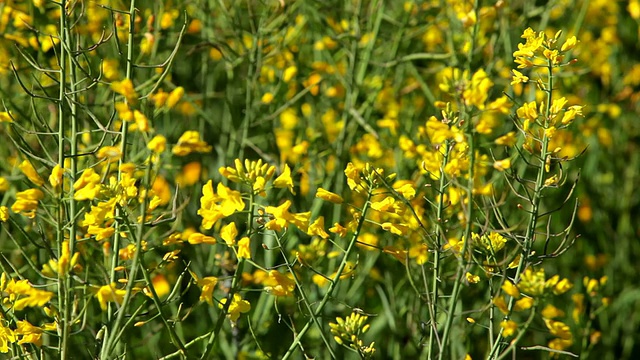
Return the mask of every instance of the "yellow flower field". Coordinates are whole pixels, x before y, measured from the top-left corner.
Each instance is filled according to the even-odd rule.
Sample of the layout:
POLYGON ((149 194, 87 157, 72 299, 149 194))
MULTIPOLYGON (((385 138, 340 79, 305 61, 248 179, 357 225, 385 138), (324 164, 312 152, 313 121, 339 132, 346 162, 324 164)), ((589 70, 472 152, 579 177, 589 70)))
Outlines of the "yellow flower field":
POLYGON ((0 211, 0 357, 26 359, 308 359, 634 359, 640 352, 640 295, 637 282, 640 227, 640 149, 640 63, 640 1, 412 0, 111 1, 101 0, 0 0, 0 211))

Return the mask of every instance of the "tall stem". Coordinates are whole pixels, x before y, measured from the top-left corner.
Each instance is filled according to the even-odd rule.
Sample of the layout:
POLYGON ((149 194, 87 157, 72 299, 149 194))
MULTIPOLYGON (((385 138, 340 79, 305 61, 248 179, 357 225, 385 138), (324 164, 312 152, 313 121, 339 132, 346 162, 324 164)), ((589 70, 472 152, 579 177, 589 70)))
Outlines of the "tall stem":
MULTIPOLYGON (((363 208, 361 217, 359 220, 358 226, 345 252, 345 254, 340 264, 332 281, 330 281, 328 289, 320 303, 311 316, 316 317, 320 316, 329 299, 332 295, 348 262, 347 260, 353 251, 357 239, 360 233, 362 227, 365 221, 366 215, 370 205, 370 201, 372 194, 372 190, 369 190, 367 199, 363 208)), ((288 350, 282 358, 282 360, 285 360, 291 357, 299 345, 302 338, 310 328, 313 321, 309 320, 305 325, 298 333, 288 350)))
MULTIPOLYGON (((537 224, 541 194, 544 187, 545 175, 546 171, 545 166, 547 157, 551 155, 548 152, 548 147, 549 139, 544 131, 541 143, 541 150, 537 175, 533 195, 530 206, 529 213, 530 214, 524 240, 524 244, 513 282, 518 283, 521 274, 529 260, 529 256, 535 240, 535 231, 537 224)), ((553 64, 550 59, 547 66, 548 72, 548 81, 546 91, 547 95, 544 124, 543 125, 544 129, 548 126, 547 122, 549 118, 553 92, 553 64)), ((503 329, 501 329, 487 359, 495 359, 506 345, 503 341, 503 329)), ((509 301, 507 314, 504 316, 504 320, 509 320, 515 303, 515 298, 511 297, 509 301)))

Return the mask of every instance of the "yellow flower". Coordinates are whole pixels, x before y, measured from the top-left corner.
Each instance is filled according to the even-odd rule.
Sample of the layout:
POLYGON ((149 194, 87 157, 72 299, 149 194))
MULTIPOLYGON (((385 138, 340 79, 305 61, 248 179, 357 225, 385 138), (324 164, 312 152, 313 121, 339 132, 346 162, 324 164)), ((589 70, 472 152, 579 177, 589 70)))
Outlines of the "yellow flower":
POLYGON ((168 96, 166 100, 165 106, 170 109, 174 107, 180 100, 183 96, 185 91, 183 87, 179 86, 174 89, 168 96))
POLYGON ((34 326, 25 320, 18 320, 16 323, 17 327, 14 333, 20 337, 18 344, 32 343, 39 347, 43 343, 41 338, 43 330, 41 328, 34 326))
POLYGON ((90 225, 88 228, 87 233, 89 235, 94 235, 96 241, 100 241, 106 239, 110 237, 115 233, 115 229, 112 227, 103 228, 99 226, 90 225))
POLYGON ((119 147, 113 146, 104 146, 97 151, 96 156, 99 159, 105 159, 105 158, 109 161, 116 161, 120 159, 122 155, 122 154, 119 147))
POLYGON ((540 269, 534 272, 529 266, 524 272, 521 276, 520 280, 517 285, 520 291, 531 296, 535 297, 543 294, 545 289, 545 276, 544 269, 540 269))
POLYGON ((499 171, 503 171, 510 168, 511 166, 511 159, 507 158, 507 159, 500 160, 496 160, 493 165, 494 168, 499 171))
POLYGON ((472 274, 468 272, 466 274, 467 283, 468 282, 472 284, 475 284, 480 282, 480 277, 477 275, 472 274))
POLYGON ((212 152, 212 147, 205 142, 206 141, 201 140, 200 133, 196 131, 185 131, 178 140, 177 144, 172 148, 172 153, 177 156, 185 156, 193 152, 204 153, 212 152))
POLYGON ((553 291, 554 295, 560 295, 566 292, 571 289, 574 285, 567 279, 565 278, 561 280, 554 286, 553 291))
POLYGON ((519 118, 528 120, 532 122, 536 121, 538 117, 537 106, 536 102, 534 101, 533 101, 528 103, 524 103, 522 107, 521 107, 516 111, 517 115, 519 118))
POLYGON ((99 184, 101 179, 99 175, 91 168, 86 168, 83 172, 80 178, 74 183, 73 187, 75 191, 74 196, 74 200, 92 200, 96 197, 100 190, 99 184))
POLYGON ((386 222, 381 224, 382 229, 390 232, 396 235, 403 236, 401 235, 406 235, 408 229, 406 226, 398 224, 394 224, 389 222, 386 222))
POLYGON ((296 66, 290 66, 285 69, 282 76, 283 82, 288 83, 298 72, 298 70, 296 66))
POLYGON ((331 202, 336 204, 340 204, 344 201, 342 197, 337 194, 334 193, 329 191, 322 188, 318 188, 315 196, 323 200, 331 202))
MULTIPOLYGON (((242 295, 235 293, 233 299, 228 309, 227 315, 231 321, 235 322, 239 317, 241 313, 246 313, 250 311, 251 307, 250 303, 247 301, 242 299, 242 295)), ((222 309, 227 302, 227 298, 223 298, 218 306, 222 309)))
POLYGON ((294 224, 302 231, 306 232, 308 228, 310 212, 300 213, 290 213, 288 210, 291 205, 291 201, 287 200, 284 203, 277 207, 272 206, 268 206, 265 208, 265 212, 272 215, 273 217, 270 221, 265 224, 265 228, 276 231, 282 231, 283 228, 288 228, 289 224, 294 224))
POLYGON ((30 218, 34 218, 36 210, 38 205, 38 201, 44 199, 44 193, 38 189, 29 189, 24 191, 16 193, 16 200, 12 206, 11 205, 11 210, 15 213, 19 213, 30 218))
POLYGON ((220 231, 220 235, 222 239, 226 242, 228 246, 233 246, 236 242, 236 238, 238 234, 237 228, 235 223, 231 222, 223 227, 220 231))
POLYGON ((13 310, 20 311, 27 307, 41 307, 48 303, 54 295, 52 292, 37 289, 32 287, 30 283, 26 280, 20 280, 16 281, 13 279, 6 281, 6 276, 3 272, 0 289, 9 296, 6 297, 11 301, 13 301, 13 310))
POLYGON ((188 236, 187 241, 191 244, 200 244, 202 243, 206 244, 215 245, 217 242, 215 238, 210 236, 208 236, 198 232, 193 232, 188 236))
POLYGON ((555 336, 564 340, 572 340, 572 335, 569 326, 562 322, 548 319, 544 319, 545 324, 550 331, 551 334, 555 336))
POLYGON ((526 310, 532 307, 535 300, 529 297, 523 297, 515 302, 514 305, 514 311, 521 311, 526 310))
POLYGON ((576 46, 579 41, 577 40, 575 36, 571 36, 573 37, 568 38, 562 46, 561 49, 562 52, 568 51, 572 49, 576 46))
POLYGON ((209 305, 213 305, 213 298, 212 296, 218 281, 217 277, 205 277, 202 279, 196 279, 197 284, 201 287, 201 294, 199 300, 202 301, 206 301, 209 305))
POLYGON ((138 95, 136 92, 131 79, 127 79, 120 81, 115 81, 111 83, 111 89, 115 92, 125 97, 129 103, 134 104, 137 102, 138 95))
POLYGON ((5 123, 9 123, 13 122, 13 114, 12 114, 9 112, 0 112, 0 123, 7 122, 5 123))
POLYGON ((62 183, 63 178, 64 170, 60 165, 61 164, 56 164, 52 170, 51 174, 49 177, 49 182, 56 192, 60 190, 62 183))
POLYGON ((201 206, 197 213, 203 218, 202 227, 209 230, 218 220, 231 215, 237 211, 241 211, 244 209, 245 205, 241 197, 241 193, 228 188, 221 183, 218 183, 217 188, 217 195, 213 191, 212 182, 210 179, 202 188, 203 195, 200 200, 201 206))
POLYGON ((167 142, 166 138, 162 135, 156 135, 151 139, 147 145, 147 148, 157 154, 159 154, 165 151, 166 147, 166 142, 167 142))
POLYGON ((509 337, 516 333, 517 327, 517 323, 511 320, 503 320, 500 325, 503 330, 502 334, 503 334, 504 337, 509 337))
POLYGON ((511 146, 515 145, 516 141, 517 141, 516 134, 516 133, 512 131, 496 139, 495 142, 498 145, 511 146))
POLYGON ((334 226, 329 229, 329 231, 339 236, 344 238, 347 234, 347 229, 338 223, 334 223, 334 226))
POLYGON ((561 317, 565 316, 565 313, 561 310, 550 304, 549 304, 545 306, 546 307, 542 310, 541 314, 544 318, 548 319, 552 319, 557 317, 561 317))
POLYGON ((269 92, 268 92, 264 94, 263 95, 261 98, 261 102, 264 104, 269 104, 274 100, 274 96, 273 93, 269 92))
POLYGON ((516 70, 512 70, 512 72, 514 75, 510 84, 513 85, 520 83, 525 83, 529 81, 529 78, 518 71, 516 70))
POLYGON ((109 285, 105 285, 101 287, 97 290, 95 295, 101 307, 102 311, 107 311, 107 302, 115 302, 121 304, 124 298, 126 291, 122 289, 115 289, 116 283, 112 283, 109 285))
POLYGON ((324 226, 324 218, 323 216, 319 216, 309 227, 307 233, 307 234, 311 236, 315 235, 319 236, 324 239, 327 239, 330 235, 325 231, 324 226))
POLYGON ((6 192, 9 189, 10 185, 9 181, 5 178, 4 177, 0 177, 0 193, 6 192))
POLYGON ((238 258, 251 259, 250 243, 250 239, 248 237, 244 237, 238 241, 238 245, 237 256, 238 258))
POLYGON ((14 333, 14 331, 0 323, 0 353, 8 353, 9 351, 9 344, 12 344, 16 342, 16 337, 14 333))
POLYGON ((9 208, 5 206, 0 206, 0 222, 6 222, 8 219, 9 221, 9 208))
POLYGON ((293 180, 291 176, 291 171, 288 165, 286 164, 285 163, 284 169, 281 175, 276 178, 273 183, 274 187, 279 188, 288 188, 290 192, 294 195, 296 194, 294 190, 293 189, 293 180))
POLYGON ((7 206, 0 206, 0 222, 6 222, 9 218, 9 210, 7 206))
POLYGON ((33 183, 41 187, 44 183, 44 181, 37 172, 33 166, 28 160, 24 160, 23 162, 19 164, 19 168, 28 179, 33 183))
POLYGON ((518 288, 509 280, 507 280, 503 283, 502 287, 503 291, 512 297, 516 298, 516 299, 520 298, 520 292, 518 288))
POLYGON ((289 296, 293 294, 295 287, 295 281, 288 276, 281 273, 276 270, 271 270, 268 274, 268 278, 265 283, 269 286, 265 286, 265 291, 270 294, 276 296, 289 296))
POLYGON ((500 296, 496 297, 492 300, 493 304, 504 314, 506 314, 509 312, 508 307, 504 298, 501 294, 500 296))

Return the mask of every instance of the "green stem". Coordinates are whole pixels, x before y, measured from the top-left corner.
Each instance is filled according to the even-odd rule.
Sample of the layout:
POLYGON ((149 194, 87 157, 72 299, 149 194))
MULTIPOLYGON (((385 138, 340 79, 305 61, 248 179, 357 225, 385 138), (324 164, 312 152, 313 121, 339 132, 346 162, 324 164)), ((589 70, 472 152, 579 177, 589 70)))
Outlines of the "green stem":
MULTIPOLYGON (((529 256, 535 240, 535 231, 537 224, 541 194, 544 187, 545 175, 546 172, 545 165, 547 157, 551 155, 547 151, 549 140, 545 132, 542 139, 540 162, 538 169, 534 191, 529 212, 530 215, 524 240, 524 245, 516 271, 514 278, 514 284, 518 282, 521 274, 529 260, 529 256)), ((547 120, 549 117, 552 100, 553 90, 553 65, 550 59, 547 66, 548 72, 548 82, 546 90, 547 94, 545 117, 543 128, 548 127, 547 120)), ((503 342, 503 329, 501 329, 487 359, 495 359, 495 356, 500 353, 505 345, 503 342)), ((515 301, 513 297, 509 300, 507 313, 504 317, 504 321, 510 318, 515 301)))
MULTIPOLYGON (((302 299, 302 301, 305 307, 310 314, 313 313, 309 299, 305 291, 294 270, 289 261, 286 261, 285 263, 288 270, 292 275, 293 279, 302 299)), ((320 335, 332 359, 336 359, 336 355, 335 355, 331 346, 323 331, 323 327, 317 318, 318 317, 312 316, 312 320, 318 328, 320 335)), ((282 256, 285 260, 287 259, 286 254, 284 251, 284 248, 279 236, 275 236, 276 240, 282 256)))
POLYGON ((447 141, 441 146, 445 146, 445 150, 440 171, 440 180, 438 190, 440 197, 438 204, 436 215, 436 245, 432 278, 432 298, 430 306, 430 315, 431 323, 428 346, 428 358, 432 357, 434 342, 437 336, 437 322, 438 306, 440 269, 440 252, 442 245, 442 240, 444 233, 442 218, 444 213, 444 192, 447 186, 446 178, 444 173, 444 169, 448 161, 450 150, 449 142, 447 141))
MULTIPOLYGON (((469 162, 469 168, 468 175, 469 179, 467 187, 467 196, 468 202, 467 207, 465 234, 465 239, 461 253, 458 259, 458 267, 455 281, 451 296, 441 343, 440 351, 437 359, 442 360, 444 356, 457 306, 458 298, 461 288, 462 279, 465 273, 466 268, 465 259, 471 240, 473 217, 473 197, 475 156, 475 137, 473 123, 470 118, 466 126, 468 130, 469 162)), ((466 68, 470 73, 479 25, 479 21, 475 22, 471 36, 471 45, 467 55, 466 68)), ((479 17, 479 0, 475 0, 473 10, 477 20, 479 17)), ((463 103, 460 109, 464 109, 462 115, 466 109, 463 103)), ((464 115, 460 118, 464 120, 464 115)))
MULTIPOLYGON (((116 269, 118 265, 121 236, 120 229, 125 213, 121 207, 117 206, 115 212, 115 220, 114 224, 115 232, 113 239, 111 258, 111 262, 109 266, 109 284, 117 282, 117 276, 116 269)), ((125 67, 126 70, 125 79, 132 80, 134 40, 135 20, 136 13, 135 0, 131 0, 129 11, 129 28, 127 44, 127 59, 125 67)), ((123 173, 122 166, 126 161, 126 155, 128 136, 128 127, 126 122, 123 121, 120 136, 120 147, 121 155, 119 162, 117 179, 120 183, 123 173)), ((109 350, 111 346, 117 343, 119 340, 113 337, 117 334, 117 325, 121 323, 125 311, 120 311, 115 323, 107 333, 102 355, 103 357, 111 355, 103 353, 105 349, 109 350)), ((113 323, 116 309, 113 303, 109 302, 107 310, 107 317, 108 323, 113 323)), ((133 266, 131 270, 133 273, 137 267, 133 266)), ((130 277, 131 282, 135 281, 135 277, 130 277)), ((129 297, 125 296, 125 301, 129 301, 129 297)), ((134 259, 138 256, 138 252, 135 253, 134 259)), ((123 302, 123 307, 126 307, 126 302, 123 302)))
MULTIPOLYGON (((125 215, 119 207, 116 210, 114 226, 116 230, 114 236, 111 256, 110 273, 109 275, 110 283, 116 282, 117 278, 116 269, 118 266, 118 259, 120 247, 120 242, 121 238, 119 229, 122 224, 120 219, 125 215)), ((131 0, 129 11, 129 30, 127 44, 127 51, 126 72, 125 79, 132 79, 133 59, 134 36, 135 24, 135 0, 131 0)), ((121 156, 118 165, 118 181, 122 180, 122 166, 126 161, 126 155, 128 136, 128 127, 126 122, 122 123, 120 144, 121 156)), ((107 312, 108 321, 112 322, 115 309, 110 302, 107 312)))
POLYGON ((472 122, 468 121, 469 137, 468 143, 469 147, 469 171, 468 173, 469 179, 467 187, 467 197, 468 201, 466 214, 465 239, 461 253, 459 254, 457 271, 453 289, 451 294, 449 306, 442 338, 440 351, 438 357, 439 360, 443 359, 446 352, 445 348, 447 344, 452 326, 455 312, 457 307, 458 298, 461 288, 462 279, 466 268, 465 259, 471 240, 473 217, 473 198, 474 176, 475 154, 475 136, 472 122))
MULTIPOLYGON (((353 251, 357 239, 365 221, 366 215, 370 205, 370 201, 372 194, 372 190, 369 190, 367 199, 363 208, 361 217, 359 220, 358 226, 345 252, 345 254, 338 268, 334 277, 330 283, 326 293, 318 306, 311 316, 314 318, 320 316, 329 299, 332 295, 345 268, 349 257, 353 251)), ((309 320, 305 325, 298 333, 288 350, 282 358, 282 360, 285 360, 291 357, 297 348, 302 338, 310 328, 313 321, 309 320)))

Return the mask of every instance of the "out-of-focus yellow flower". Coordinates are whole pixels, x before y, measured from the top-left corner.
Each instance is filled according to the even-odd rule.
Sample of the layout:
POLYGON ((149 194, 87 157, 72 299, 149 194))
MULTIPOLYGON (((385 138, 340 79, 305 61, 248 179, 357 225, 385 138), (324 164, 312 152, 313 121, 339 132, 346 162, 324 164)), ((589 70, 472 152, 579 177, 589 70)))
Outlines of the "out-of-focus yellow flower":
POLYGON ((0 193, 6 192, 9 189, 10 185, 9 181, 5 178, 0 176, 0 193))
POLYGON ((201 162, 197 161, 193 161, 188 163, 183 166, 182 171, 176 178, 176 182, 183 186, 191 186, 197 183, 201 179, 202 175, 202 166, 201 162))
POLYGON ((166 142, 167 142, 166 138, 162 135, 156 135, 151 139, 147 145, 147 148, 157 154, 159 154, 165 151, 166 147, 166 142))
POLYGON ((510 168, 511 166, 511 159, 507 158, 507 159, 500 160, 496 160, 493 165, 494 168, 499 171, 503 171, 510 168))
POLYGON ((547 304, 541 313, 542 317, 548 319, 552 319, 557 317, 561 317, 565 316, 565 313, 561 310, 554 306, 550 304, 547 304))
POLYGON ((103 76, 107 81, 112 81, 120 77, 119 66, 119 61, 115 59, 104 59, 101 64, 101 68, 103 76))
POLYGON ((520 72, 516 70, 512 70, 513 75, 514 75, 510 84, 513 85, 520 83, 525 83, 529 81, 529 78, 520 72))
POLYGON ((512 297, 516 298, 516 299, 520 298, 520 292, 518 288, 509 280, 505 280, 505 281, 502 286, 503 291, 512 297))
POLYGON ((514 146, 517 140, 516 135, 516 133, 512 131, 502 136, 498 137, 494 142, 498 145, 510 146, 514 146))
POLYGON ((269 92, 266 92, 261 98, 261 102, 264 104, 269 104, 274 100, 274 96, 273 93, 269 92))
POLYGON ((0 222, 6 222, 9 218, 9 210, 7 206, 0 206, 0 222))
POLYGON ((13 115, 9 112, 0 112, 0 123, 6 122, 7 123, 12 123, 13 121, 13 115))
POLYGON ((120 148, 115 146, 103 146, 97 151, 96 156, 99 159, 106 159, 109 161, 117 161, 121 158, 122 154, 120 148))
POLYGON ((515 334, 518 324, 512 320, 503 320, 500 325, 500 326, 503 330, 502 334, 503 334, 504 337, 509 337, 515 334))
MULTIPOLYGON (((171 290, 171 287, 166 277, 162 274, 157 274, 152 278, 151 285, 159 298, 162 298, 169 294, 171 290)), ((153 295, 148 287, 143 289, 144 294, 150 297, 154 296, 153 295)))
POLYGON ((207 153, 211 151, 212 147, 205 142, 206 141, 201 140, 200 133, 196 131, 186 131, 179 139, 177 144, 173 148, 172 153, 177 156, 185 156, 193 152, 203 153, 207 153))
POLYGON ((138 94, 136 92, 131 79, 127 79, 120 81, 115 81, 111 83, 111 89, 115 92, 125 97, 130 104, 136 104, 138 98, 138 94))
POLYGON ((480 278, 478 275, 472 274, 468 272, 466 274, 467 283, 468 282, 472 284, 475 284, 480 282, 480 278))
POLYGON ((296 66, 290 66, 285 69, 282 76, 283 82, 288 83, 298 72, 298 70, 296 66))
POLYGON ((344 238, 347 234, 348 229, 344 227, 338 223, 334 223, 333 227, 330 228, 329 231, 339 236, 344 238))
POLYGON ((180 87, 177 87, 169 93, 165 104, 167 108, 171 109, 181 100, 184 95, 185 91, 183 87, 179 86, 180 87))

